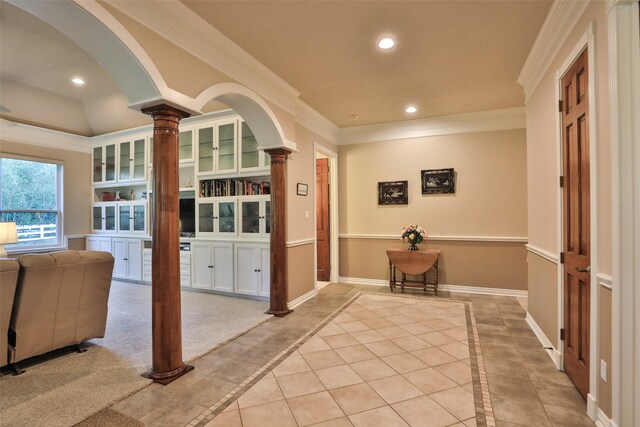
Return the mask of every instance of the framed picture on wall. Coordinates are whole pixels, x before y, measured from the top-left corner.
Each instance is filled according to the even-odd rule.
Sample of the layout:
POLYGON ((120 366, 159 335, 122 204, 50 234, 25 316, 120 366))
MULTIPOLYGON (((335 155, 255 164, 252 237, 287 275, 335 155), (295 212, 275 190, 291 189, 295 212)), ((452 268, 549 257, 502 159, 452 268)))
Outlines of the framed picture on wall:
POLYGON ((455 193, 455 173, 453 168, 446 168, 448 169, 426 170, 421 170, 421 180, 422 194, 451 194, 455 193))
POLYGON ((408 205, 408 181, 395 181, 391 182, 378 182, 378 205, 408 205))
POLYGON ((308 185, 306 184, 301 183, 297 183, 297 195, 306 196, 308 195, 308 185))

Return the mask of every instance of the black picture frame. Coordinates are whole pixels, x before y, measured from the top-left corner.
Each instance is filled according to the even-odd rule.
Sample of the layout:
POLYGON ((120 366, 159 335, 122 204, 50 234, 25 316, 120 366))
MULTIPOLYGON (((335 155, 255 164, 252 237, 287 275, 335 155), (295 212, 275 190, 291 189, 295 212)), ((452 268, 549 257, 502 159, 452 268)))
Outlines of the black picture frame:
POLYGON ((453 168, 445 168, 447 169, 424 170, 421 171, 421 182, 422 194, 455 194, 455 172, 453 168))
POLYGON ((297 183, 297 195, 306 196, 308 195, 308 185, 303 183, 297 183))
POLYGON ((378 205, 408 205, 408 181, 393 181, 391 182, 378 182, 378 205))

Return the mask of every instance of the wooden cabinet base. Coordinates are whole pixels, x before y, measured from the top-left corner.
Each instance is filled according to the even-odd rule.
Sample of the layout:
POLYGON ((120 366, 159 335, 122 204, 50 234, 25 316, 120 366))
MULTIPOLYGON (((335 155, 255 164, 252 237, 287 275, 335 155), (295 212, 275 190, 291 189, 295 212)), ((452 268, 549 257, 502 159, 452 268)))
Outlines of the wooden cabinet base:
POLYGON ((151 379, 155 382, 163 385, 167 385, 194 369, 191 365, 184 364, 176 370, 170 372, 164 373, 157 373, 150 370, 149 372, 142 375, 143 377, 151 379))

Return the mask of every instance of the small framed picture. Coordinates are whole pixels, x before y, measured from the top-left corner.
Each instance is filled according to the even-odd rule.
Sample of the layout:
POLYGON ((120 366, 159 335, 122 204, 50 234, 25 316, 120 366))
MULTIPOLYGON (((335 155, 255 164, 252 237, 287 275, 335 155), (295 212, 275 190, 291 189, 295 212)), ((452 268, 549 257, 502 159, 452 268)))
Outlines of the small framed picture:
POLYGON ((426 170, 421 170, 421 180, 422 194, 450 194, 455 193, 455 173, 453 168, 446 168, 448 169, 426 170))
POLYGON ((308 185, 306 184, 301 183, 297 183, 297 195, 306 196, 308 195, 308 185))
POLYGON ((408 205, 408 181, 395 181, 393 182, 378 182, 378 205, 408 205))

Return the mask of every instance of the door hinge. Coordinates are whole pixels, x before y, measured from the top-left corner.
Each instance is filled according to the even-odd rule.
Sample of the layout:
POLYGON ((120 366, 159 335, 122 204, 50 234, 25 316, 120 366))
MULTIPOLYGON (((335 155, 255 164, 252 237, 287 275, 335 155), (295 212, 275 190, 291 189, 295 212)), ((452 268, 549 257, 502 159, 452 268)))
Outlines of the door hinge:
POLYGON ((559 112, 563 112, 563 101, 561 100, 558 101, 558 106, 559 112))
POLYGON ((565 263, 565 257, 564 252, 561 252, 560 255, 560 263, 563 264, 565 263))
POLYGON ((566 329, 562 328, 560 330, 560 340, 564 341, 565 339, 565 330, 566 329))
POLYGON ((564 176, 560 176, 559 179, 559 185, 562 189, 564 186, 564 176))

